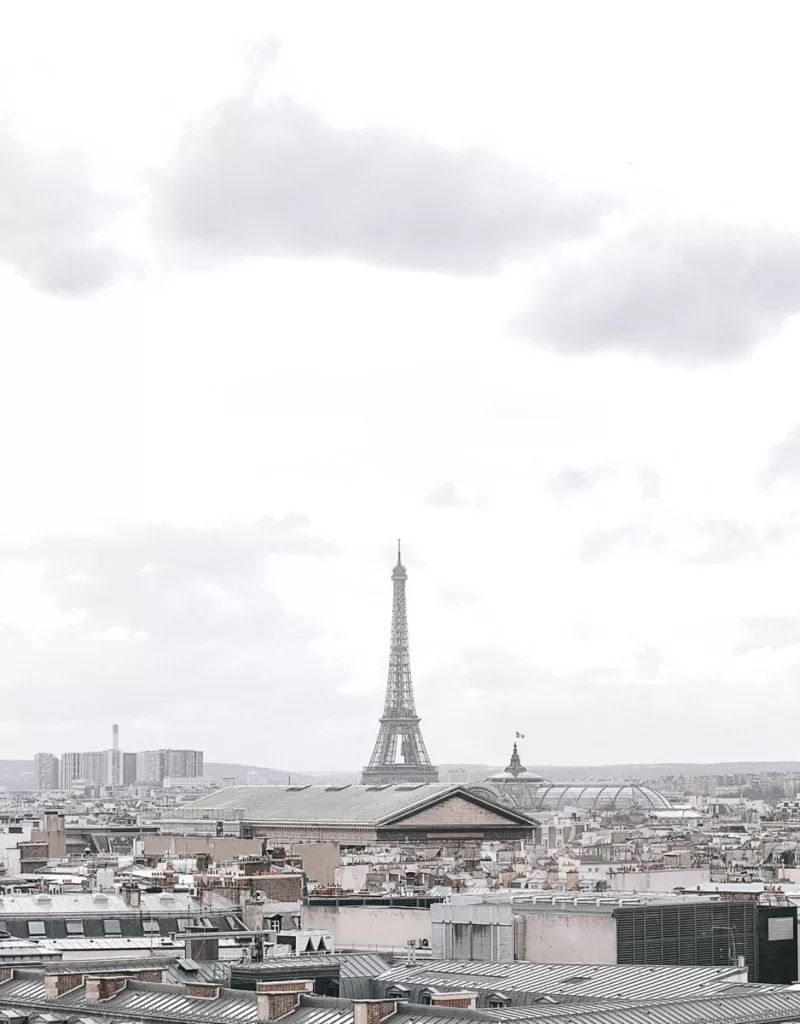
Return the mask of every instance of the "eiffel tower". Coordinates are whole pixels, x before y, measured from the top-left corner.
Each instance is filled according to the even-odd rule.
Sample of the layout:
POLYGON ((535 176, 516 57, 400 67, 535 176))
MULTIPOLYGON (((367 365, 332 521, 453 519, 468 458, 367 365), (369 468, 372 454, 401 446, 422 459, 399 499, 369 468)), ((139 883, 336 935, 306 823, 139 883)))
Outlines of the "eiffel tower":
POLYGON ((369 764, 363 770, 362 785, 392 785, 402 783, 438 783, 438 769, 430 763, 420 729, 420 719, 416 712, 411 679, 405 589, 407 573, 401 561, 400 544, 398 540, 398 559, 392 573, 393 595, 390 658, 384 709, 377 738, 369 764))

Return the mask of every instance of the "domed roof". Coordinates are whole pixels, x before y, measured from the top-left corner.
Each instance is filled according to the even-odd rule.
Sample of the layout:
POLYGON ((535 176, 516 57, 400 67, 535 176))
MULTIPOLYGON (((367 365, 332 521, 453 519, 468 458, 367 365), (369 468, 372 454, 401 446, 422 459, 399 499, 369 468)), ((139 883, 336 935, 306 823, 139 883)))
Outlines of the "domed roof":
MULTIPOLYGON (((671 808, 669 801, 661 794, 647 786, 639 784, 601 784, 530 782, 526 785, 512 784, 510 779, 497 781, 493 778, 472 788, 482 791, 485 796, 497 799, 525 812, 546 811, 557 811, 570 808, 579 810, 598 811, 636 811, 667 810, 671 808)), ((524 781, 517 778, 514 782, 524 781)))
POLYGON ((515 741, 510 763, 503 771, 491 776, 487 781, 494 783, 514 783, 518 782, 539 783, 544 781, 542 777, 534 773, 528 771, 521 763, 518 751, 517 743, 515 741))

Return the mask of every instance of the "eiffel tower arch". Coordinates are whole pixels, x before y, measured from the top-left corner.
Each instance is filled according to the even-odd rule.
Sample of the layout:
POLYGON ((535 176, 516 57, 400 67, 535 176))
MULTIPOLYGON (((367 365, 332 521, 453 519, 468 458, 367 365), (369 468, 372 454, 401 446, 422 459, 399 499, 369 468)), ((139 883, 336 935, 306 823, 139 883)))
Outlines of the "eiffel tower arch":
POLYGON ((431 764, 421 733, 420 719, 416 712, 411 678, 405 589, 407 573, 401 561, 400 546, 398 541, 398 559, 392 573, 393 597, 389 668, 383 715, 380 719, 379 733, 368 765, 363 769, 362 785, 392 785, 402 783, 438 783, 438 769, 431 764))

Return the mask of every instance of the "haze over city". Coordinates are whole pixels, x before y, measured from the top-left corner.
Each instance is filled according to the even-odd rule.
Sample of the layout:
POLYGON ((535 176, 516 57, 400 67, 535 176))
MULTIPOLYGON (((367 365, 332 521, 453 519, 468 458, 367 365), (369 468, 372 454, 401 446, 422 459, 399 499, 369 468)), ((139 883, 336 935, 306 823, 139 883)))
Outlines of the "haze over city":
POLYGON ((0 538, 0 746, 3 759, 108 747, 111 723, 122 723, 125 749, 198 748, 207 759, 292 770, 361 769, 373 749, 385 693, 396 538, 402 536, 415 699, 431 761, 504 765, 517 731, 528 765, 795 760, 800 699, 800 414, 798 410, 800 273, 795 36, 782 25, 789 5, 692 4, 364 3, 105 4, 73 1, 9 6, 0 35, 0 288, 4 322, 0 402, 4 482, 0 538))

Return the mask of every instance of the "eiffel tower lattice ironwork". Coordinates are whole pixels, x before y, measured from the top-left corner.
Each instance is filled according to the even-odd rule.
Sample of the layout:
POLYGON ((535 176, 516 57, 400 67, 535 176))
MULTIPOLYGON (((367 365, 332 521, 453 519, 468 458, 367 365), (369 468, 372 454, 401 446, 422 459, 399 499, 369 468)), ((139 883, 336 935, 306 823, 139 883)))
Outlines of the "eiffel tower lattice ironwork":
POLYGON ((405 587, 407 579, 407 572, 401 561, 400 544, 398 540, 398 559, 392 573, 393 597, 390 657, 385 702, 378 735, 369 764, 363 770, 362 785, 389 785, 403 783, 438 783, 438 769, 431 764, 420 730, 420 719, 416 712, 411 679, 405 587))

